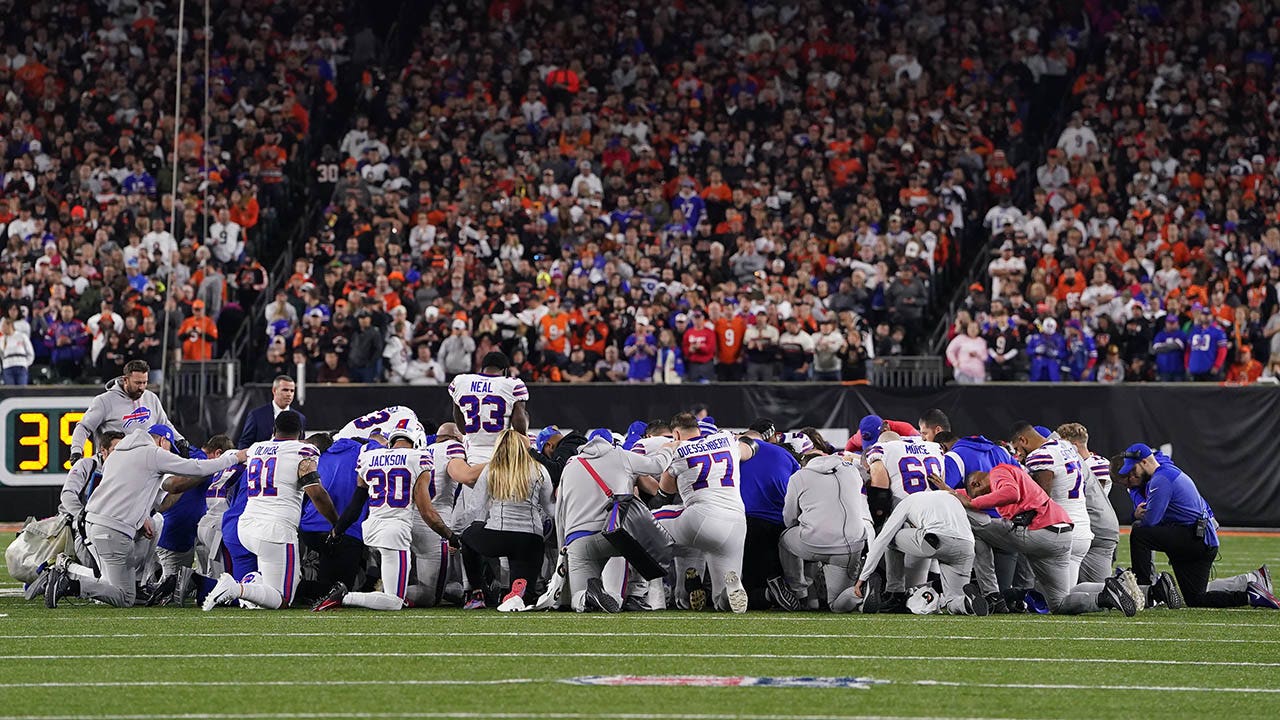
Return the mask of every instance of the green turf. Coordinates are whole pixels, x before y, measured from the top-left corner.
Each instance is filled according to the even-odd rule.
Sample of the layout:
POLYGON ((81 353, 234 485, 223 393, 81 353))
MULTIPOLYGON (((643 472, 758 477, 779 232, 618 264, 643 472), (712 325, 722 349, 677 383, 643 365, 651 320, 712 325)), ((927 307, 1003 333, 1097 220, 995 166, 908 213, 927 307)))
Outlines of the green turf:
MULTIPOLYGON (((15 598, 0 600, 0 720, 16 717, 487 717, 776 718, 869 716, 1045 718, 1280 718, 1280 613, 1260 610, 1151 610, 1131 619, 1112 613, 1077 618, 1026 616, 981 618, 755 613, 742 616, 658 612, 626 615, 520 614, 434 610, 381 613, 351 610, 327 613, 147 608, 116 610, 75 602, 53 611, 15 598), (867 676, 889 682, 867 689, 585 687, 560 682, 578 675, 867 676), (482 685, 431 683, 515 680, 528 682, 482 685), (961 686, 919 685, 930 681, 957 682, 961 686), (1021 684, 1077 687, 1026 688, 1021 684)), ((1228 537, 1219 575, 1233 574, 1267 562, 1280 567, 1280 538, 1228 537)))

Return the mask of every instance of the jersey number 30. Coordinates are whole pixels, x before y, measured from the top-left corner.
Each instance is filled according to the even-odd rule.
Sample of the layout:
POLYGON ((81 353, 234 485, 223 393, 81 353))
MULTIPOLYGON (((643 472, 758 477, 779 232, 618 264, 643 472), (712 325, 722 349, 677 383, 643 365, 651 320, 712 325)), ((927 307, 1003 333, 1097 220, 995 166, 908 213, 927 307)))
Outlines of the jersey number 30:
POLYGON ((366 472, 364 478, 369 490, 368 507, 380 507, 384 504, 393 508, 403 508, 408 506, 411 500, 411 487, 414 479, 406 468, 393 468, 388 471, 384 471, 380 469, 372 469, 366 472))
POLYGON ((464 432, 470 434, 481 430, 491 433, 497 433, 504 430, 507 411, 506 401, 503 397, 495 395, 486 395, 482 397, 467 395, 458 398, 457 403, 464 417, 464 432))

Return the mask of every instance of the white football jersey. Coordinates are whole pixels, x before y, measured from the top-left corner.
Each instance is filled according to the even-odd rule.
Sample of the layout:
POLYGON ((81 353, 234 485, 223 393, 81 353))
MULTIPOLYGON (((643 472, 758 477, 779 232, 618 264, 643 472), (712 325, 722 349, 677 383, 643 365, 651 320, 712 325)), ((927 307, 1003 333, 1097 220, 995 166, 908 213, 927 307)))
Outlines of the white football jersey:
POLYGON ((1110 473, 1110 461, 1106 458, 1096 454, 1092 454, 1084 460, 1085 465, 1092 473, 1094 477, 1101 485, 1105 495, 1109 495, 1112 485, 1112 481, 1110 473))
POLYGON ((499 434, 510 427, 510 419, 515 403, 529 400, 528 390, 523 380, 496 375, 478 374, 462 374, 455 377, 450 384, 448 390, 451 400, 460 410, 464 422, 462 429, 465 435, 469 461, 473 464, 489 460, 499 434))
POLYGON ((658 449, 673 442, 673 438, 662 436, 656 436, 639 439, 631 448, 631 452, 642 455, 650 455, 658 449))
POLYGON ((298 467, 303 459, 318 460, 320 454, 316 446, 297 440, 283 440, 273 439, 253 444, 248 450, 243 490, 247 493, 245 509, 240 519, 241 527, 248 523, 256 524, 261 539, 277 542, 290 542, 295 539, 300 520, 304 492, 299 483, 298 467))
POLYGON ((432 444, 426 452, 430 453, 433 469, 428 490, 431 503, 446 524, 451 524, 454 508, 462 486, 448 474, 448 464, 455 459, 466 460, 466 453, 462 442, 450 439, 432 444))
POLYGON ((368 487, 368 515, 362 526, 363 539, 368 546, 395 549, 409 549, 414 515, 418 512, 413 503, 413 491, 419 477, 425 473, 429 478, 432 468, 432 455, 428 452, 411 448, 378 448, 361 452, 357 460, 357 474, 368 487))
POLYGON ((745 514, 745 510, 738 486, 740 474, 740 445, 738 439, 726 432, 717 432, 692 440, 681 442, 676 449, 676 457, 668 471, 676 477, 679 493, 685 506, 704 504, 745 514))
POLYGON ((425 433, 414 410, 404 406, 391 406, 354 419, 333 436, 333 440, 346 439, 364 439, 375 433, 387 436, 393 429, 415 429, 415 442, 420 446, 425 446, 425 433))
POLYGON ((227 498, 227 483, 234 478, 236 474, 244 471, 244 466, 237 465, 230 468, 224 469, 213 476, 209 486, 206 491, 206 515, 212 515, 220 518, 223 513, 228 509, 229 505, 227 498))
POLYGON ((868 466, 881 461, 889 477, 891 493, 896 503, 912 494, 930 489, 928 475, 944 476, 944 453, 940 445, 915 437, 876 443, 865 453, 868 466))
POLYGON ((1049 491, 1050 498, 1060 505, 1066 511, 1077 528, 1088 528, 1090 524, 1086 501, 1087 488, 1084 484, 1089 479, 1079 455, 1071 444, 1056 440, 1050 440, 1027 455, 1024 464, 1029 474, 1045 471, 1052 471, 1054 477, 1049 491))

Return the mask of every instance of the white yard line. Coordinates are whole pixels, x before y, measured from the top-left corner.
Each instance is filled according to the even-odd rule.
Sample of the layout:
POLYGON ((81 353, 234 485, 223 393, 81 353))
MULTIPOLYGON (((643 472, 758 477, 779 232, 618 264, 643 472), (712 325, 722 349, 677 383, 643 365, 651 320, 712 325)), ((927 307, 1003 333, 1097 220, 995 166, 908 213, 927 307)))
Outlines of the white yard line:
MULTIPOLYGON (((745 659, 785 660, 859 660, 931 662, 983 662, 1110 664, 1170 666, 1280 667, 1280 662, 1175 660, 1139 658, 1088 658, 1068 657, 1060 658, 1005 656, 894 655, 876 654, 799 654, 777 653, 658 653, 646 652, 644 658, 745 659)), ((132 660, 213 659, 333 658, 332 652, 279 652, 275 653, 115 653, 93 654, 30 654, 0 655, 0 661, 132 660)), ((584 652, 343 652, 341 657, 394 658, 435 658, 448 657, 471 658, 562 658, 637 659, 636 653, 584 652)))
MULTIPOLYGON (((191 714, 172 714, 34 715, 12 715, 0 716, 0 720, 232 720, 322 720, 337 718, 426 720, 449 718, 488 720, 529 718, 535 720, 701 720, 962 720, 954 717, 918 716, 780 714, 660 713, 583 713, 438 712, 381 713, 365 712, 319 713, 248 713, 239 712, 224 714, 205 713, 191 714)), ((969 718, 963 720, 1002 720, 998 718, 969 718)))
MULTIPOLYGON (((451 632, 271 632, 269 638, 389 637, 393 638, 436 637, 595 637, 631 638, 726 638, 792 639, 798 636, 793 633, 735 633, 651 632, 593 632, 491 631, 451 632)), ((183 638, 187 637, 210 638, 263 637, 261 632, 179 632, 175 633, 132 633, 36 634, 1 636, 0 640, 89 639, 183 638)), ((943 640, 1004 642, 1027 640, 1028 636, 988 636, 964 635, 829 633, 804 633, 801 637, 808 639, 889 640, 943 640)), ((1197 638, 1175 637, 1134 637, 1048 636, 1055 641, 1147 643, 1279 644, 1280 640, 1272 639, 1197 638)))
POLYGON ((1002 683, 986 683, 921 680, 911 684, 918 686, 930 687, 937 686, 946 687, 1008 689, 1055 690, 1110 690, 1156 692, 1197 692, 1220 693, 1269 694, 1280 694, 1280 688, 1197 687, 1177 686, 1058 684, 1002 683))
POLYGON ((341 685, 346 686, 431 686, 435 685, 456 686, 471 686, 506 685, 557 682, 553 679, 515 678, 491 680, 445 679, 365 680, 341 678, 326 678, 314 680, 252 681, 142 681, 30 682, 0 683, 0 689, 32 688, 102 688, 163 686, 186 687, 315 686, 341 685))

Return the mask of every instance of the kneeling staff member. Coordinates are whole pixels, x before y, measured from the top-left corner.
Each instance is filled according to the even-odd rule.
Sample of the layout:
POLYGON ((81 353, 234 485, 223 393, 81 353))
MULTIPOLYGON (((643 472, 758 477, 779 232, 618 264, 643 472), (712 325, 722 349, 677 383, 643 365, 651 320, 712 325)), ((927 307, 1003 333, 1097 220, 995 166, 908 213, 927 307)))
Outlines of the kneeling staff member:
POLYGON ((630 494, 641 476, 659 477, 672 463, 676 444, 672 442, 645 455, 621 449, 601 437, 594 437, 579 449, 578 454, 565 465, 560 483, 557 526, 563 528, 572 608, 580 612, 593 609, 618 613, 621 600, 604 589, 601 578, 606 561, 621 554, 602 534, 610 508, 609 498, 614 494, 630 494))
POLYGON ((147 534, 154 532, 147 523, 158 502, 164 477, 170 475, 202 477, 212 475, 244 461, 247 452, 225 453, 216 459, 202 460, 185 459, 170 452, 178 437, 170 426, 157 424, 146 429, 138 428, 122 439, 104 463, 102 481, 86 505, 86 530, 99 566, 101 578, 94 581, 77 572, 73 577, 67 567, 55 566, 46 589, 46 606, 57 607, 58 599, 70 594, 92 599, 117 607, 131 607, 135 600, 137 570, 145 560, 150 544, 147 534))
MULTIPOLYGON (((1113 576, 1104 582, 1075 584, 1069 578, 1072 541, 1070 517, 1022 468, 1009 464, 1000 464, 988 471, 971 472, 965 479, 967 493, 958 490, 954 494, 969 511, 970 526, 975 530, 976 554, 986 559, 978 565, 984 568, 992 568, 991 553, 996 548, 1023 554, 1031 565, 1037 589, 1043 594, 1052 613, 1067 615, 1095 612, 1108 608, 1120 609, 1129 618, 1136 614, 1139 589, 1113 576), (985 514, 987 509, 995 509, 1002 517, 994 519, 985 514)), ((979 573, 978 582, 988 594, 996 591, 995 577, 979 573)), ((946 485, 935 476, 930 478, 940 490, 946 485)))
POLYGON ((802 561, 823 562, 829 608, 835 613, 848 613, 860 608, 864 612, 873 613, 879 610, 884 581, 878 575, 865 598, 859 599, 853 589, 860 556, 868 540, 875 538, 870 511, 862 491, 862 480, 856 466, 835 456, 822 456, 811 460, 789 478, 782 517, 787 528, 780 537, 780 555, 790 583, 799 592, 804 581, 802 561))
POLYGON ((864 593, 864 585, 875 571, 882 556, 891 546, 909 557, 938 561, 942 584, 942 606, 949 614, 987 616, 990 608, 976 584, 969 582, 974 560, 974 538, 964 507, 952 493, 924 491, 909 495, 900 501, 885 522, 869 548, 855 592, 860 598, 864 593))

